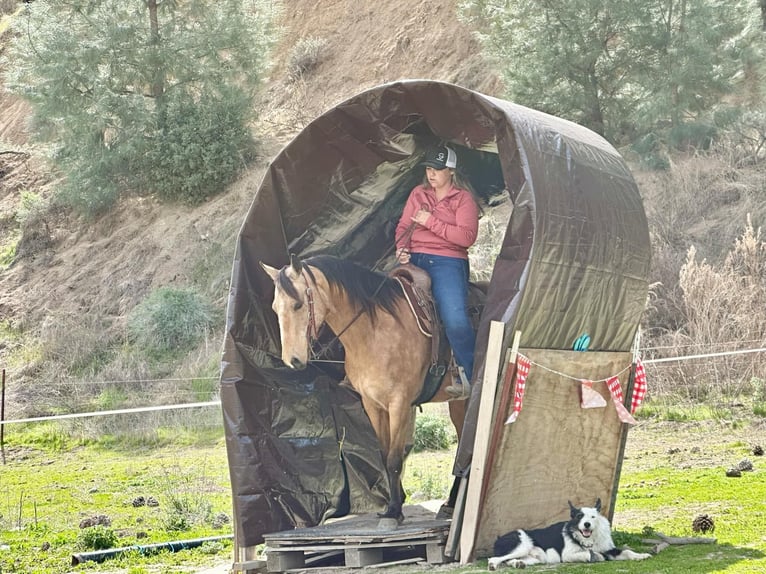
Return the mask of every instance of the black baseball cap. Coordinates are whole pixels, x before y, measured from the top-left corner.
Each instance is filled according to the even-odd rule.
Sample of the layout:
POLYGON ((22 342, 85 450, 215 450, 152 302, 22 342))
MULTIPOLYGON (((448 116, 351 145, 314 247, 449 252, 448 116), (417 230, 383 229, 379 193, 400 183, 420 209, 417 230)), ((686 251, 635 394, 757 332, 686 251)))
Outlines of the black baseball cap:
POLYGON ((456 168, 457 162, 456 154, 454 150, 446 146, 440 146, 429 149, 426 153, 424 161, 420 164, 440 170, 448 168, 456 168))

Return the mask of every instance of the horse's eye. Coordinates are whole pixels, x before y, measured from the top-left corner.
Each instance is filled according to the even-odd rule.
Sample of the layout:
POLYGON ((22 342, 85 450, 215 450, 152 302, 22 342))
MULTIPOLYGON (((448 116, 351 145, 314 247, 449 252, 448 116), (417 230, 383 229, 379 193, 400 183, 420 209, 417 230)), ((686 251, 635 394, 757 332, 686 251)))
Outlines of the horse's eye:
POLYGON ((303 303, 301 302, 296 302, 293 306, 294 311, 298 311, 299 310, 303 307, 303 303))

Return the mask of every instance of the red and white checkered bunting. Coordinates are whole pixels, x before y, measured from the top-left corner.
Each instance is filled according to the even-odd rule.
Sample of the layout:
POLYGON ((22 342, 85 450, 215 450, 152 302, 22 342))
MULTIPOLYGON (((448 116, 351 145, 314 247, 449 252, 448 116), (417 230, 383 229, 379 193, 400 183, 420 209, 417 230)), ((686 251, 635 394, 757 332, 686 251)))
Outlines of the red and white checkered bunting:
POLYGON ((519 354, 517 357, 516 368, 516 372, 514 392, 514 403, 512 412, 504 424, 511 424, 516 420, 522 408, 526 382, 530 370, 531 364, 530 360, 526 357, 519 354))
POLYGON ((621 387, 617 376, 613 376, 607 380, 607 386, 610 392, 619 419, 624 423, 634 425, 638 423, 632 416, 623 403, 623 396, 621 387))
POLYGON ((645 370, 643 365, 639 359, 636 364, 632 396, 631 405, 631 413, 635 413, 642 402, 647 392, 647 380, 645 370))
POLYGON ((600 393, 593 389, 593 381, 582 380, 580 389, 581 393, 581 408, 585 409, 596 408, 601 408, 606 406, 606 401, 600 393))

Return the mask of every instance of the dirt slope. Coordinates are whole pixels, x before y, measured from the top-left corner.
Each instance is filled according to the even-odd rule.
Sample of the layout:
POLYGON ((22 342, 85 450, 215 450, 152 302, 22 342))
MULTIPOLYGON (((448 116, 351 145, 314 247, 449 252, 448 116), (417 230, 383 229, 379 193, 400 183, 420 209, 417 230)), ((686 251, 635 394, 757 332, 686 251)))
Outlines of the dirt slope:
MULTIPOLYGON (((261 156, 225 194, 197 208, 160 204, 150 199, 128 198, 115 212, 88 224, 66 213, 48 217, 42 233, 42 247, 0 272, 0 320, 8 319, 35 331, 46 319, 99 314, 118 325, 128 311, 154 288, 168 284, 189 285, 198 266, 212 263, 205 259, 218 258, 219 278, 211 287, 221 303, 225 302, 228 276, 236 235, 270 158, 307 122, 332 105, 379 83, 406 78, 426 78, 450 81, 493 95, 500 95, 500 83, 480 56, 478 43, 456 17, 454 3, 429 0, 419 2, 367 0, 285 0, 281 13, 282 34, 275 53, 273 70, 259 102, 261 120, 253 127, 261 143, 261 156), (317 68, 298 81, 287 81, 287 61, 297 40, 312 37, 326 41, 317 68)), ((7 93, 0 96, 0 150, 19 150, 32 153, 30 159, 15 155, 0 155, 0 246, 14 231, 13 216, 24 190, 49 196, 57 181, 29 143, 25 130, 28 107, 7 93)))

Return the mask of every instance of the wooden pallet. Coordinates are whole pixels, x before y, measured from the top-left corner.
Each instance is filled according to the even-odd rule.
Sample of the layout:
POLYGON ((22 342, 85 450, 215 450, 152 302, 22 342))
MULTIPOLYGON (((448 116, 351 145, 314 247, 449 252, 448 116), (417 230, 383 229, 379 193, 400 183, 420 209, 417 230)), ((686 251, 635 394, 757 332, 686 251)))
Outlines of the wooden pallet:
POLYGON ((433 514, 413 513, 409 506, 405 510, 405 521, 394 529, 378 530, 379 518, 373 514, 346 518, 318 526, 268 534, 264 536, 266 544, 266 569, 270 572, 284 572, 299 569, 344 567, 349 568, 370 567, 421 562, 440 564, 450 561, 444 551, 450 525, 450 521, 433 519, 433 514))

